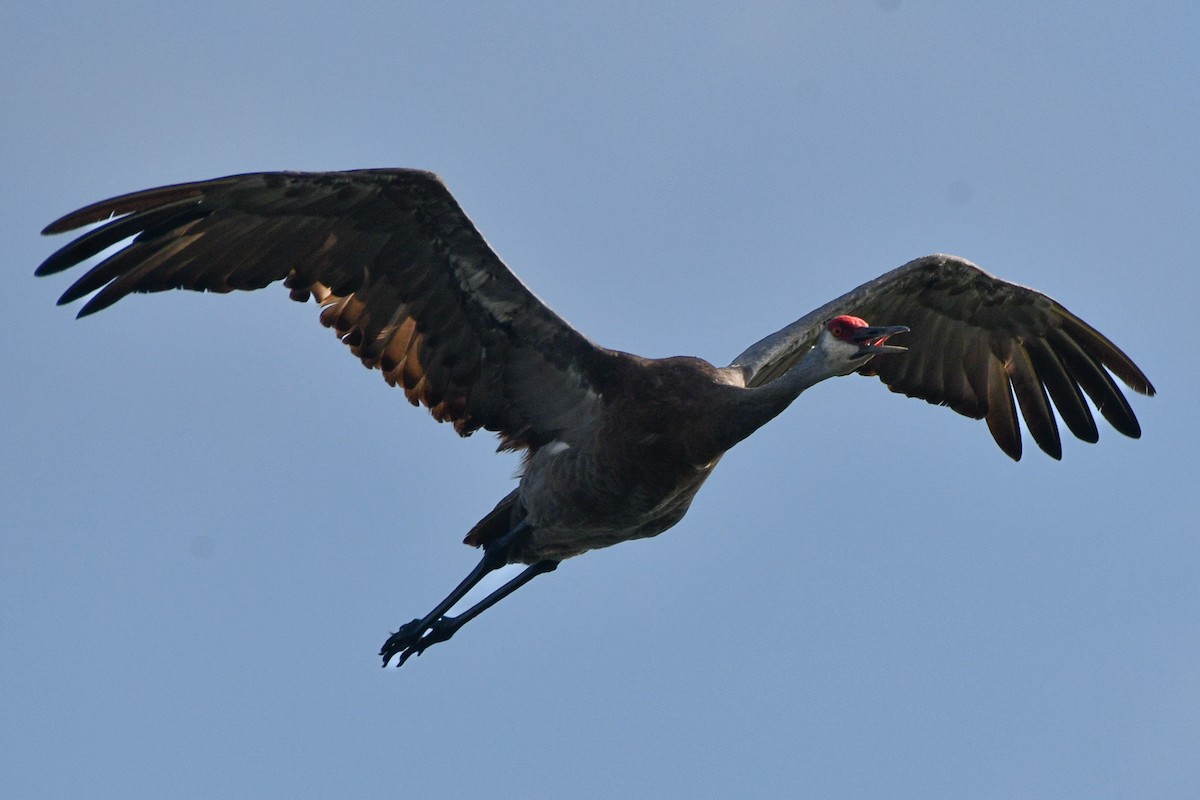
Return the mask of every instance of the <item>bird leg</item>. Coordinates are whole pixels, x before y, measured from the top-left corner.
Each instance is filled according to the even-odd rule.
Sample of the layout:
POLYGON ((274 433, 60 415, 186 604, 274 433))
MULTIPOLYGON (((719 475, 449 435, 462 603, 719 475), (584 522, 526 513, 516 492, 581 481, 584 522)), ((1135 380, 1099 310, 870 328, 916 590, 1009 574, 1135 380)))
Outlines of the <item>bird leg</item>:
MULTIPOLYGON (((524 585, 538 575, 555 570, 560 562, 553 560, 546 560, 530 565, 518 575, 458 616, 439 616, 428 625, 423 635, 418 638, 407 636, 402 650, 398 651, 395 646, 389 648, 387 643, 381 653, 384 658, 384 667, 397 651, 400 656, 395 666, 400 667, 411 655, 421 655, 430 645, 448 640, 464 625, 472 619, 524 585)), ((394 639, 405 632, 403 628, 392 638, 394 639)))
POLYGON ((384 667, 399 653, 398 667, 414 654, 418 655, 431 645, 448 639, 465 623, 541 573, 551 571, 557 567, 558 561, 543 561, 533 565, 457 617, 446 617, 446 613, 489 573, 507 564, 509 551, 514 541, 532 526, 523 520, 502 536, 485 546, 483 557, 467 576, 428 614, 403 625, 385 643, 380 651, 384 667))

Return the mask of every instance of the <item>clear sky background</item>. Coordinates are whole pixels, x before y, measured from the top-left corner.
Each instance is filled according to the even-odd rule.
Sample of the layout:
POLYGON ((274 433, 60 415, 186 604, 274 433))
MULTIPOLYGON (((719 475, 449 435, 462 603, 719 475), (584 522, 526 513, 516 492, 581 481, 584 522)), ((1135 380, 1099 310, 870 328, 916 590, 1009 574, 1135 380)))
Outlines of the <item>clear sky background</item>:
POLYGON ((0 339, 0 796, 25 798, 458 797, 1189 798, 1200 796, 1200 523, 1196 363, 1200 185, 1197 8, 1187 3, 965 3, 870 0, 800 3, 217 3, 8 3, 0 14, 0 223, 5 255, 5 330, 0 339), (979 424, 854 377, 823 384, 725 458, 683 522, 666 535, 573 559, 401 670, 380 671, 375 652, 390 630, 429 609, 477 560, 460 536, 511 487, 516 458, 493 455, 489 436, 461 441, 365 369, 283 289, 236 296, 137 296, 80 323, 53 303, 70 278, 33 279, 32 269, 59 244, 36 234, 51 219, 93 200, 150 186, 261 169, 334 169, 406 165, 438 171, 499 253, 542 298, 599 343, 652 356, 692 353, 722 364, 760 337, 863 281, 924 253, 947 251, 1049 293, 1113 338, 1148 372, 1161 396, 1131 400, 1146 432, 1137 442, 1104 428, 1098 446, 1068 441, 1060 464, 1027 443, 1024 462, 1010 463, 979 424))

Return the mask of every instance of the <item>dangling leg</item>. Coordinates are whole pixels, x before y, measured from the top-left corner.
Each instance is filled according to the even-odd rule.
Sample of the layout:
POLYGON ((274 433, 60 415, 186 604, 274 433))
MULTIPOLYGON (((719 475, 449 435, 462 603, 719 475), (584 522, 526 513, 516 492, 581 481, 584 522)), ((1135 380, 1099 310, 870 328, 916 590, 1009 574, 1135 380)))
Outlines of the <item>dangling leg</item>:
MULTIPOLYGON (((510 547, 517 538, 531 528, 530 524, 523 520, 506 533, 485 546, 483 558, 459 585, 430 612, 423 618, 415 619, 404 625, 387 640, 380 651, 384 667, 398 653, 402 654, 397 666, 401 665, 414 652, 414 648, 422 638, 444 615, 451 608, 489 573, 505 565, 510 547)), ((508 591, 514 590, 538 573, 534 573, 508 591)), ((430 641, 415 651, 419 653, 434 642, 430 641)), ((484 609, 470 609, 477 614, 484 609)), ((493 603, 501 599, 497 596, 493 603)), ((447 635, 440 641, 448 639, 447 635)))
MULTIPOLYGON (((411 655, 421 655, 430 645, 448 640, 465 624, 521 587, 538 575, 556 570, 560 561, 548 560, 530 565, 518 575, 458 616, 440 616, 431 622, 423 636, 414 641, 410 641, 400 654, 396 666, 400 667, 411 655)), ((393 653, 383 653, 385 666, 393 653)))

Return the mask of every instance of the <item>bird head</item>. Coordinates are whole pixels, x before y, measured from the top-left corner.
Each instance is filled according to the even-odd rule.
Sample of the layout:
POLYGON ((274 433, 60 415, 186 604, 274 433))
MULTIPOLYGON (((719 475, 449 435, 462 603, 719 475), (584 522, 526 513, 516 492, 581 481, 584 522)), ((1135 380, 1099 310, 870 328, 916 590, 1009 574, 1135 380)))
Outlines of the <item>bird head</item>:
POLYGON ((908 332, 909 328, 905 326, 871 326, 863 319, 848 315, 840 315, 827 322, 818 345, 825 349, 831 358, 845 363, 848 372, 859 367, 872 357, 879 354, 906 352, 906 347, 885 344, 886 340, 893 335, 908 332))

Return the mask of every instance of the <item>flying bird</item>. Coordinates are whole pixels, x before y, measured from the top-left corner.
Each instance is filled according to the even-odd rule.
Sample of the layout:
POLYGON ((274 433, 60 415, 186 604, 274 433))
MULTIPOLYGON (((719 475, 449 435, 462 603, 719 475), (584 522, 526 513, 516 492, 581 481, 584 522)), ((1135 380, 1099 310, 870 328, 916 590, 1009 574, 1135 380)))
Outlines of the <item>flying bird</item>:
POLYGON ((56 234, 105 221, 45 259, 35 274, 57 274, 129 239, 84 274, 60 296, 59 305, 90 296, 79 317, 107 308, 128 294, 178 289, 218 292, 258 289, 281 280, 294 300, 318 302, 321 320, 367 365, 464 437, 482 428, 499 435, 500 449, 523 452, 519 484, 469 531, 464 542, 482 549, 482 558, 461 583, 426 615, 401 625, 379 651, 385 667, 394 657, 399 667, 532 579, 589 550, 660 533, 680 522, 700 487, 726 451, 787 408, 805 389, 825 379, 853 373, 877 377, 892 390, 984 421, 998 446, 1015 461, 1023 452, 1018 413, 1036 444, 1056 460, 1063 454, 1055 411, 1076 438, 1096 443, 1099 434, 1087 398, 1115 430, 1137 439, 1141 428, 1114 376, 1139 394, 1154 395, 1152 383, 1124 352, 1087 323, 1041 292, 997 278, 963 259, 943 254, 918 258, 852 290, 761 340, 721 368, 695 357, 647 358, 598 346, 574 329, 529 291, 494 253, 435 174, 406 168, 335 172, 276 172, 243 174, 140 191, 91 204, 48 225, 42 233, 56 234), (448 613, 487 573, 513 563, 527 565, 518 575, 461 614, 448 613))

